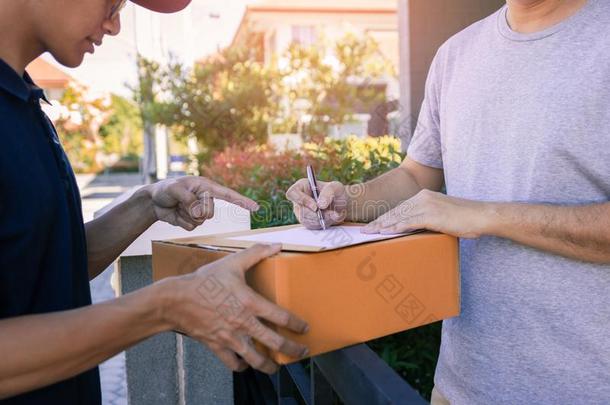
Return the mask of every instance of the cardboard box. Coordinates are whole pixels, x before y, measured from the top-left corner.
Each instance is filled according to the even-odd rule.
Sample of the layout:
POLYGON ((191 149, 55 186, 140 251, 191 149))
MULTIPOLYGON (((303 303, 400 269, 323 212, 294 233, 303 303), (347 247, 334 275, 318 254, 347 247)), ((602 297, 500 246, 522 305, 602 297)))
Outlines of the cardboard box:
MULTIPOLYGON (((309 323, 310 329, 306 335, 298 335, 279 328, 278 333, 308 346, 312 355, 324 353, 458 315, 460 306, 458 245, 457 238, 428 231, 397 238, 332 250, 290 245, 284 246, 282 252, 261 262, 247 273, 248 284, 265 297, 301 317, 309 323)), ((242 248, 249 246, 252 242, 229 240, 233 236, 278 230, 274 228, 204 237, 195 237, 153 242, 153 280, 191 272, 204 265, 242 248)), ((297 360, 278 353, 269 353, 278 364, 286 364, 297 360)))

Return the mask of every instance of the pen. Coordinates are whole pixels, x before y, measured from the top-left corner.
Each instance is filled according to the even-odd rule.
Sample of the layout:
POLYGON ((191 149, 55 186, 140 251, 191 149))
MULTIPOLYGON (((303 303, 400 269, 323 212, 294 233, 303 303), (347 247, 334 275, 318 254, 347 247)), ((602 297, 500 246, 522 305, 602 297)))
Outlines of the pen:
MULTIPOLYGON (((313 197, 317 204, 319 196, 319 191, 314 171, 311 165, 307 165, 306 169, 308 181, 312 192, 313 197)), ((326 225, 324 220, 320 209, 318 207, 317 214, 318 218, 321 228, 326 231, 326 225)))

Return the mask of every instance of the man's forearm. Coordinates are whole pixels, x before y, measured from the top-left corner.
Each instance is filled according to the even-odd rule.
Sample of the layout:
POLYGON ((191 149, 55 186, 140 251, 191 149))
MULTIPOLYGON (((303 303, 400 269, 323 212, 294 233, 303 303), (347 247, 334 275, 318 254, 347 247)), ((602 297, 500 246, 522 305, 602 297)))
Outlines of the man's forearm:
POLYGON ((559 206, 504 203, 491 203, 486 215, 488 219, 483 233, 510 239, 520 243, 567 257, 585 261, 600 263, 610 263, 610 203, 605 203, 582 206, 559 206))
POLYGON ((346 186, 349 199, 346 221, 366 223, 373 220, 419 192, 421 188, 407 169, 402 166, 400 166, 366 183, 346 186))
POLYGON ((78 374, 87 370, 128 347, 154 334, 170 329, 164 322, 162 312, 164 295, 158 284, 111 301, 79 309, 48 314, 32 315, 0 320, 0 399, 12 396, 57 382, 78 374))
POLYGON ((118 205, 102 216, 86 224, 87 245, 89 269, 89 278, 92 279, 109 266, 118 256, 124 250, 140 235, 156 221, 147 189, 143 188, 134 193, 128 200, 118 205))

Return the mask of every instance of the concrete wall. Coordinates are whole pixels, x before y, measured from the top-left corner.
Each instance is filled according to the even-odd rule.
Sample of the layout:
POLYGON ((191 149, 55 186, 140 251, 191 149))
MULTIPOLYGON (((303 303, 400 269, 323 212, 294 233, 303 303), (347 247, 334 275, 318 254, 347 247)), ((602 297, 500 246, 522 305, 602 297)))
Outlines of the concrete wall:
POLYGON ((398 0, 402 1, 408 1, 409 6, 408 10, 410 27, 409 34, 411 83, 411 113, 413 130, 416 123, 424 96, 425 82, 430 65, 437 50, 448 38, 475 22, 491 14, 500 8, 506 2, 503 0, 398 0))
MULTIPOLYGON (((198 342, 172 332, 166 332, 152 337, 126 350, 126 361, 128 400, 129 405, 233 405, 233 375, 210 350, 198 342)), ((151 256, 126 256, 119 259, 120 294, 127 294, 152 283, 151 256)))
MULTIPOLYGON (((126 350, 126 365, 128 400, 129 405, 228 405, 233 404, 233 375, 210 350, 198 342, 173 332, 166 332, 154 336, 126 350)), ((189 232, 162 222, 157 222, 145 232, 122 253, 116 268, 119 281, 119 293, 123 295, 152 284, 151 241, 183 237, 224 233, 250 229, 250 215, 246 210, 216 198, 214 219, 207 221, 194 231, 189 232)), ((138 188, 133 188, 94 215, 98 217, 129 197, 138 188)))
MULTIPOLYGON (((178 373, 178 360, 176 338, 174 332, 166 332, 152 337, 126 350, 126 363, 128 398, 129 405, 155 405, 176 404, 180 403, 179 398, 185 396, 180 388, 178 373)), ((120 278, 120 294, 123 295, 152 284, 151 256, 133 256, 120 258, 117 270, 120 278)))

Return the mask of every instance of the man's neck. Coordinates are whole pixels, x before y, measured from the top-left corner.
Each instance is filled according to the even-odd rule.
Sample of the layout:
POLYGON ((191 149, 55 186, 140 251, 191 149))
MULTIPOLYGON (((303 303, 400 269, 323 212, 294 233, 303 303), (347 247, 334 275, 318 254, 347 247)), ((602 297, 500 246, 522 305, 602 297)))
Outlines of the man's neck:
POLYGON ((507 16, 508 22, 512 30, 522 33, 532 33, 540 31, 559 23, 574 14, 586 4, 588 0, 507 0, 508 11, 507 16))
POLYGON ((27 21, 24 20, 22 11, 17 9, 20 2, 2 2, 2 9, 0 12, 0 58, 21 76, 24 73, 26 66, 37 57, 45 51, 28 28, 27 21))

